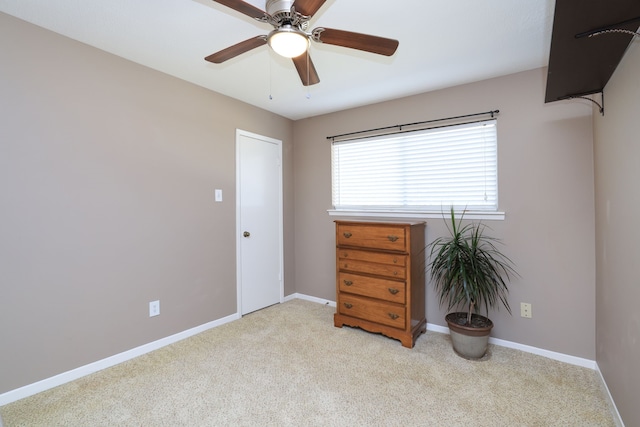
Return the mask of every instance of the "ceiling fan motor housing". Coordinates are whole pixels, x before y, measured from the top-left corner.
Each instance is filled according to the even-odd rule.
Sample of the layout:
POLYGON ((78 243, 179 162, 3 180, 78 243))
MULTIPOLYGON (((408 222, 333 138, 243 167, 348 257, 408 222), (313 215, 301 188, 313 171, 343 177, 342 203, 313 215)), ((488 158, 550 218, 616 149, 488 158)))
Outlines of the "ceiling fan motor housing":
POLYGON ((306 17, 295 11, 295 9, 292 10, 295 0, 267 0, 266 7, 266 12, 270 19, 272 25, 277 28, 285 24, 289 24, 302 30, 306 30, 306 25, 309 17, 306 17))
POLYGON ((266 11, 269 15, 274 16, 280 13, 290 13, 291 7, 293 6, 294 0, 267 0, 266 7, 266 11))

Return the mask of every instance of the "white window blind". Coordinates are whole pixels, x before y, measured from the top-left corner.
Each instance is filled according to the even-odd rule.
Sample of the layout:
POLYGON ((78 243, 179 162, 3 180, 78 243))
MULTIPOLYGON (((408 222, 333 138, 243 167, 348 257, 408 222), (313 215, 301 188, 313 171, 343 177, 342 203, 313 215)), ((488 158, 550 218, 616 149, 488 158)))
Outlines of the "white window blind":
POLYGON ((497 152, 496 119, 486 121, 338 142, 332 143, 332 196, 334 209, 442 210, 451 207, 473 210, 497 210, 497 152))

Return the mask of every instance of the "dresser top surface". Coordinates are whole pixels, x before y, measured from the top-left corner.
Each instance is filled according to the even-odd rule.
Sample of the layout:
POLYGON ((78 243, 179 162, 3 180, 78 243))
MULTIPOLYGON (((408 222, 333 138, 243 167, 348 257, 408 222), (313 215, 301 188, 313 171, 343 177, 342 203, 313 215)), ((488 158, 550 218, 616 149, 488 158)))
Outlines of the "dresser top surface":
POLYGON ((337 224, 349 224, 380 225, 419 225, 423 224, 427 225, 425 221, 408 221, 386 220, 380 220, 354 219, 352 220, 335 220, 334 222, 337 224))

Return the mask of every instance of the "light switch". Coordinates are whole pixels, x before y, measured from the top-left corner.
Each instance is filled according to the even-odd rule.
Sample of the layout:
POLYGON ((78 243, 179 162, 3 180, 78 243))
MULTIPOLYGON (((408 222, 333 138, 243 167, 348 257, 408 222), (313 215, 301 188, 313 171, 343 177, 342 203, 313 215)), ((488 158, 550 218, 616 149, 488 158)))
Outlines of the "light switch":
POLYGON ((220 189, 215 189, 215 201, 217 202, 221 202, 222 200, 222 190, 220 189))

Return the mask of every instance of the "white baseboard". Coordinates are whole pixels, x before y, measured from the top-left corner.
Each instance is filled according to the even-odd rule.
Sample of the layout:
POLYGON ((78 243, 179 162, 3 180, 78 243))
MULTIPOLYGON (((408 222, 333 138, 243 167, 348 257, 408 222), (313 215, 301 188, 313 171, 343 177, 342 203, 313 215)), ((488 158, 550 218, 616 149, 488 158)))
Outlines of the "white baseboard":
MULTIPOLYGON (((592 360, 582 358, 551 351, 527 345, 495 338, 490 338, 489 343, 526 352, 539 355, 566 363, 592 369, 596 369, 596 362, 592 360)), ((336 307, 336 302, 298 293, 295 293, 285 297, 284 301, 288 301, 296 298, 336 307)), ((427 323, 427 330, 440 333, 449 334, 449 327, 427 323)))
POLYGON ((2 394, 0 394, 0 406, 4 405, 55 387, 72 381, 137 357, 192 336, 223 324, 239 319, 241 316, 237 313, 190 329, 158 340, 106 358, 54 376, 19 388, 2 394))
POLYGON ((602 384, 606 392, 607 396, 612 412, 613 417, 617 427, 625 427, 623 421, 615 403, 600 369, 596 362, 596 370, 598 373, 602 384))
MULTIPOLYGON (((596 369, 596 362, 591 360, 555 352, 505 340, 494 338, 490 338, 490 343, 504 347, 511 348, 543 356, 548 358, 575 365, 592 369, 596 369)), ((336 302, 298 293, 285 297, 285 302, 296 298, 336 307, 336 302)), ((447 334, 449 334, 449 327, 427 323, 427 330, 447 334)))
MULTIPOLYGON (((192 336, 218 326, 241 318, 240 314, 236 313, 231 315, 158 340, 103 359, 28 385, 0 394, 0 406, 22 399, 72 381, 137 357, 192 336)), ((284 298, 284 302, 294 299, 301 299, 317 303, 330 305, 335 307, 335 302, 301 294, 293 294, 284 298)))
POLYGON ((429 323, 427 323, 427 330, 440 333, 449 334, 449 328, 447 327, 442 326, 429 323))
MULTIPOLYGON (((489 343, 504 347, 510 348, 542 356, 552 359, 578 366, 585 367, 591 369, 596 369, 596 362, 592 360, 582 358, 551 351, 527 345, 491 337, 490 336, 489 343)), ((449 334, 449 329, 448 327, 427 323, 427 329, 431 331, 442 333, 449 334)))
MULTIPOLYGON (((624 424, 613 399, 603 376, 596 361, 577 357, 542 349, 531 346, 495 338, 490 338, 489 343, 504 347, 511 348, 538 355, 570 364, 595 370, 599 373, 601 383, 606 391, 609 405, 612 409, 612 415, 617 427, 624 427, 624 424)), ((441 326, 427 323, 427 329, 431 331, 449 334, 449 328, 441 326)))
POLYGON ((331 306, 332 307, 336 307, 336 302, 334 301, 319 298, 311 296, 306 295, 304 294, 294 293, 284 298, 285 302, 288 301, 295 299, 300 299, 331 306))
MULTIPOLYGON (((19 388, 0 395, 0 406, 4 405, 72 381, 96 372, 116 365, 205 331, 241 318, 240 314, 236 313, 225 317, 158 340, 92 363, 19 388)), ((604 379, 596 362, 591 360, 581 358, 491 337, 489 343, 539 355, 570 364, 597 370, 608 396, 618 427, 625 427, 604 379)), ((295 299, 300 299, 325 305, 336 307, 336 302, 303 294, 295 293, 285 297, 283 303, 295 299)), ((427 330, 442 333, 449 334, 448 327, 427 323, 427 330)))

